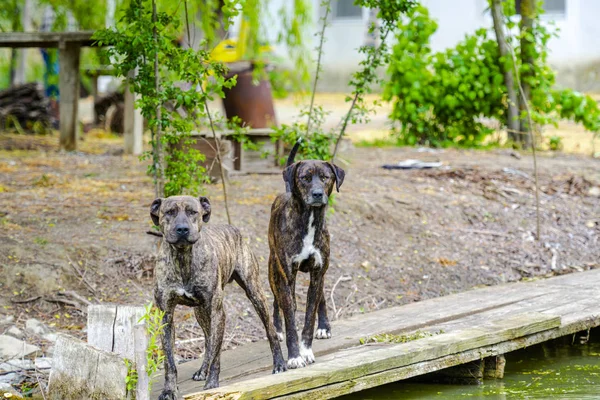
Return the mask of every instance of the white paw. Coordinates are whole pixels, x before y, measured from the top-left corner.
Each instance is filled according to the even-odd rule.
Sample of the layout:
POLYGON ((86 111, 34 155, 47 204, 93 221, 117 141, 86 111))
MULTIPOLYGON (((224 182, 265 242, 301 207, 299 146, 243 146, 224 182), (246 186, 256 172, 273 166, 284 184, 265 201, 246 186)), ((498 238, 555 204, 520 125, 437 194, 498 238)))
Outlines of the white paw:
POLYGON ((300 357, 292 358, 288 359, 287 364, 287 368, 289 369, 293 369, 302 368, 306 366, 306 364, 302 356, 298 356, 300 357))
POLYGON ((331 332, 326 329, 317 329, 315 336, 315 338, 320 339, 328 339, 332 337, 331 332))
POLYGON ((312 349, 310 348, 305 347, 304 343, 300 343, 300 356, 305 360, 306 364, 311 364, 315 362, 315 358, 312 349))
POLYGON ((284 334, 282 333, 284 332, 276 332, 277 334, 277 336, 280 342, 283 342, 285 338, 284 334))

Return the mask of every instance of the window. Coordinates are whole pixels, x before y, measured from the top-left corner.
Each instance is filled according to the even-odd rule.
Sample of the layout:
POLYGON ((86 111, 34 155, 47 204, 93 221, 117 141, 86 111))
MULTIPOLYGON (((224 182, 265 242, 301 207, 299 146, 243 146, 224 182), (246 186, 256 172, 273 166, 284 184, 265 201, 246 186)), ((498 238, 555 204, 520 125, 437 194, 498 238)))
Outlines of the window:
POLYGON ((362 7, 358 6, 354 4, 354 0, 337 0, 334 4, 334 15, 335 19, 362 19, 362 7))
MULTIPOLYGON (((555 15, 566 15, 566 0, 544 0, 542 7, 545 13, 555 15)), ((521 0, 515 0, 516 12, 520 14, 520 10, 521 0)))

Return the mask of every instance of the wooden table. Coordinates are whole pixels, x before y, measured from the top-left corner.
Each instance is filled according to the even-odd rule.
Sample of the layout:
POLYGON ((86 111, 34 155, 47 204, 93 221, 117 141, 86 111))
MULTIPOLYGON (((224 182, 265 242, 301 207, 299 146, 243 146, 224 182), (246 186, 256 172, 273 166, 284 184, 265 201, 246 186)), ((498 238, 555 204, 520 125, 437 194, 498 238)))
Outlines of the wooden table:
MULTIPOLYGON (((59 107, 60 129, 60 148, 67 151, 77 151, 78 116, 80 59, 81 47, 97 46, 97 42, 92 39, 94 31, 80 31, 76 32, 6 32, 0 33, 0 47, 9 48, 59 48, 59 86, 60 96, 59 107)), ((142 119, 139 110, 134 109, 134 96, 126 89, 125 114, 125 153, 141 154, 142 149, 142 119)))

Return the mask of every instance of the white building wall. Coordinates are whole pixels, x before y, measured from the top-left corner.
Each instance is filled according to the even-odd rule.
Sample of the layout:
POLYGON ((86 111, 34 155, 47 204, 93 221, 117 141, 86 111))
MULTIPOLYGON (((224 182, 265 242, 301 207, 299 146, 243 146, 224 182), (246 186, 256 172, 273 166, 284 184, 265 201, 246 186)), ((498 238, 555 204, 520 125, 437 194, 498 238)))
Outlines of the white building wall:
MULTIPOLYGON (((552 38, 549 43, 549 61, 557 71, 557 83, 581 90, 600 90, 600 0, 566 0, 566 13, 562 15, 545 15, 543 19, 554 22, 555 26, 560 30, 558 38, 552 38)), ((347 91, 349 76, 359 68, 358 64, 362 58, 357 49, 364 44, 368 14, 367 10, 363 10, 362 19, 332 20, 326 31, 326 40, 322 62, 323 70, 320 87, 321 91, 347 91)), ((487 0, 422 0, 422 4, 428 7, 430 14, 438 23, 438 31, 433 35, 431 44, 434 51, 439 51, 455 45, 467 34, 471 34, 480 27, 491 27, 492 22, 487 7, 487 0)), ((275 34, 280 31, 281 24, 275 12, 284 4, 291 7, 293 2, 286 0, 270 0, 271 15, 276 16, 268 21, 270 39, 275 39, 275 34)), ((320 0, 314 0, 313 17, 314 24, 313 31, 317 32, 320 28, 319 20, 322 12, 319 8, 320 0)), ((285 58, 287 49, 280 47, 276 51, 285 58)), ((313 40, 312 49, 318 44, 313 40)))

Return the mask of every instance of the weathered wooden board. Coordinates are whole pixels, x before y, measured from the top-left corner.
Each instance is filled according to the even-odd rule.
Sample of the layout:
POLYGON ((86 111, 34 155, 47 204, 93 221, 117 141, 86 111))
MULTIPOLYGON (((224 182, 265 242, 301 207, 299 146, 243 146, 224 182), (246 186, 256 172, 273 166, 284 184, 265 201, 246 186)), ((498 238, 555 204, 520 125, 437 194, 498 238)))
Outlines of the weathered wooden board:
POLYGON ((344 381, 351 380, 405 366, 435 359, 490 345, 560 327, 560 318, 534 313, 527 313, 497 321, 493 321, 479 327, 442 334, 410 342, 377 349, 366 353, 351 354, 306 368, 242 382, 224 387, 188 395, 183 398, 193 400, 218 398, 237 399, 267 399, 312 389, 344 381))
POLYGON ((58 47, 60 43, 69 42, 76 42, 83 46, 91 46, 96 41, 92 40, 93 31, 79 31, 77 32, 4 32, 0 33, 0 47, 26 48, 29 47, 43 48, 52 47, 58 47))
MULTIPOLYGON (((343 382, 334 383, 301 392, 297 397, 321 399, 361 390, 481 358, 483 354, 491 356, 542 342, 600 325, 600 291, 596 290, 600 282, 600 269, 530 282, 514 283, 478 289, 457 294, 392 308, 333 322, 333 338, 328 340, 315 340, 313 344, 318 363, 303 370, 315 369, 326 362, 353 354, 374 351, 376 347, 357 347, 360 338, 381 333, 404 333, 419 330, 436 331, 440 329, 450 333, 478 326, 487 321, 501 319, 521 313, 532 311, 563 318, 560 328, 534 334, 518 340, 467 351, 457 354, 394 369, 343 382)), ((268 378, 272 360, 267 342, 256 342, 222 354, 221 385, 230 385, 243 380, 268 378)), ((199 392, 204 383, 192 381, 191 376, 200 366, 201 359, 178 366, 179 387, 182 394, 199 392)), ((163 378, 160 372, 155 378, 152 398, 157 398, 161 388, 163 378)), ((296 398, 288 393, 287 398, 296 398)))

